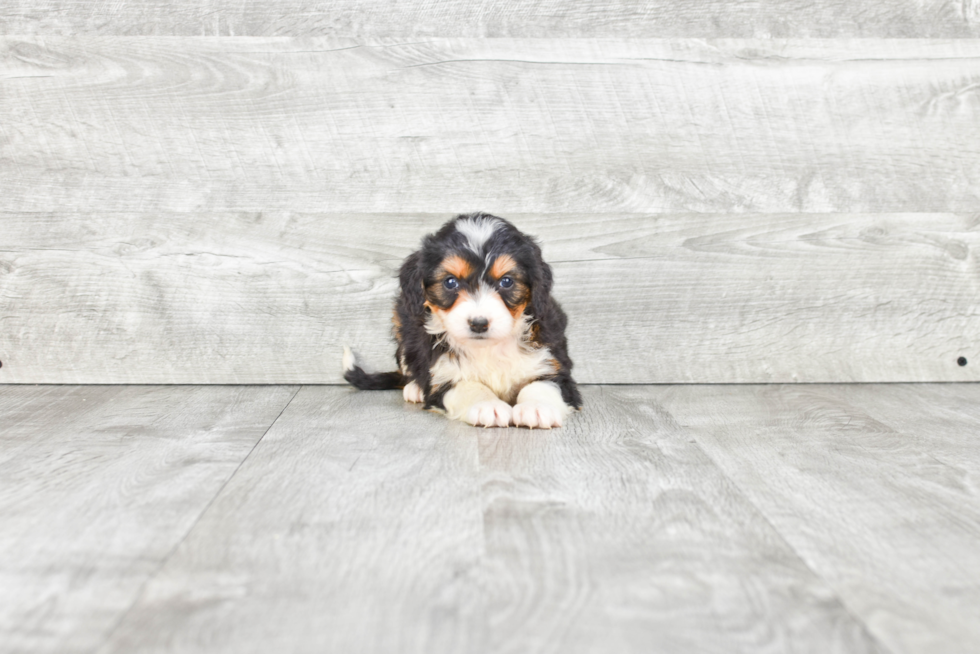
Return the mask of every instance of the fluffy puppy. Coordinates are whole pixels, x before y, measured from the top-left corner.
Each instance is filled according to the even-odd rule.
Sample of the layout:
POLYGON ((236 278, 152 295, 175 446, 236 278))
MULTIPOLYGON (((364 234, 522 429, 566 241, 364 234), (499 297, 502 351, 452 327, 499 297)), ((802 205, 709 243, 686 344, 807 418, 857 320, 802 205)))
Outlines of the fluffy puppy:
POLYGON ((581 397, 573 379, 565 334, 567 317, 551 294, 553 280, 551 268, 543 260, 539 245, 504 219, 483 213, 459 215, 422 240, 421 248, 406 259, 400 270, 400 288, 393 317, 398 371, 372 374, 361 368, 348 348, 344 354, 344 378, 357 388, 368 390, 402 388, 405 401, 424 403, 425 408, 446 412, 448 417, 484 427, 513 425, 540 428, 559 427, 571 410, 581 408, 581 397))

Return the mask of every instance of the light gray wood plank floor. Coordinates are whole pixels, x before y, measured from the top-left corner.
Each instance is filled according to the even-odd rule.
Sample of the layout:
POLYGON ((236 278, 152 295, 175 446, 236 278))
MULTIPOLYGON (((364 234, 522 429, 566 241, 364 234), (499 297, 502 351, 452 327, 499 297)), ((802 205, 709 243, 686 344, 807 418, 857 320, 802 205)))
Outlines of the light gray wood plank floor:
POLYGON ((142 585, 155 573, 294 395, 297 387, 126 387, 4 386, 0 388, 0 652, 90 652, 104 640, 106 633, 138 596, 142 585))
POLYGON ((964 652, 980 650, 980 547, 980 384, 915 385, 586 386, 586 408, 559 431, 477 430, 402 403, 397 393, 362 393, 346 387, 0 386, 0 652, 258 652, 439 652, 964 652))
POLYGON ((980 389, 977 385, 897 386, 870 388, 859 386, 757 387, 750 393, 723 387, 675 387, 654 390, 651 400, 664 406, 753 504, 761 510, 812 570, 827 580, 843 600, 893 652, 980 652, 980 389))

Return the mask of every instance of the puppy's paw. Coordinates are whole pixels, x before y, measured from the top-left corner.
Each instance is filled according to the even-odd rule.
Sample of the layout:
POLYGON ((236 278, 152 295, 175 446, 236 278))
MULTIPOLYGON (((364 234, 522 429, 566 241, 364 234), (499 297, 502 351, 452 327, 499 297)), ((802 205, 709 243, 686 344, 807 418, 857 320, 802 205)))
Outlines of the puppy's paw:
POLYGON ((414 381, 410 381, 403 389, 403 397, 406 402, 419 403, 423 402, 424 398, 422 390, 414 381))
POLYGON ((511 423, 512 409, 510 405, 505 402, 498 400, 478 402, 470 407, 466 414, 465 421, 474 426, 493 427, 506 427, 511 423))
POLYGON ((512 415, 514 424, 518 426, 525 426, 529 428, 534 428, 549 429, 562 426, 562 417, 561 412, 546 404, 531 402, 517 404, 513 408, 512 415))

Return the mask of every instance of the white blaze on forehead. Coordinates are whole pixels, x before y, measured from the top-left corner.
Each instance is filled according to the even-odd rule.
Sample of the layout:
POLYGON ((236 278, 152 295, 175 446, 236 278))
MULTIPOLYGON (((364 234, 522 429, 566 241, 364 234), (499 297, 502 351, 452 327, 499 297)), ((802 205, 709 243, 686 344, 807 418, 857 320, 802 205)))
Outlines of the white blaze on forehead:
POLYGON ((487 241, 491 238, 493 234, 502 224, 498 219, 490 217, 477 217, 473 218, 465 218, 456 222, 456 230, 466 237, 468 248, 478 255, 487 241))

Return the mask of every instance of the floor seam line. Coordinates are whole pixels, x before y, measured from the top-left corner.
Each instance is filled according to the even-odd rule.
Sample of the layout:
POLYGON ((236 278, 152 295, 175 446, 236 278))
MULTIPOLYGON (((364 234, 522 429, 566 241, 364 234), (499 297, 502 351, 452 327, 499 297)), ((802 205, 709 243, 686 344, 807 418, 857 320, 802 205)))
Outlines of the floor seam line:
POLYGON ((101 650, 108 644, 112 637, 139 602, 150 582, 158 576, 168 562, 197 526, 203 517, 210 509, 220 495, 271 430, 304 386, 300 385, 260 437, 256 441, 250 450, 221 485, 182 536, 162 559, 154 571, 147 576, 136 593, 130 605, 107 631, 102 641, 91 650, 91 654, 95 654, 101 650))
POLYGON ((688 433, 697 447, 714 467, 732 486, 745 501, 750 505, 801 563, 815 578, 820 580, 832 592, 848 615, 862 626, 882 654, 893 654, 893 650, 886 646, 873 631, 865 619, 855 613, 842 595, 838 588, 811 566, 807 560, 776 526, 759 506, 755 503, 738 483, 718 463, 701 444, 697 437, 697 431, 679 423, 677 424, 688 433))

